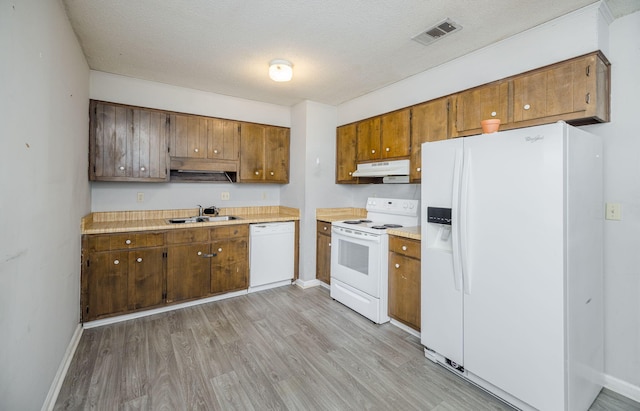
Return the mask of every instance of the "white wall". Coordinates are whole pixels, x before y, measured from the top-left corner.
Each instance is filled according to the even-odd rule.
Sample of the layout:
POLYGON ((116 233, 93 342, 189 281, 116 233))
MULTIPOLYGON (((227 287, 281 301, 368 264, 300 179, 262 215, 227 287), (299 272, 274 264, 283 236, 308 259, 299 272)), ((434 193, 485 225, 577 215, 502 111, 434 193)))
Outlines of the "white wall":
POLYGON ((89 211, 89 191, 87 176, 89 70, 60 1, 1 1, 0 8, 0 117, 3 128, 0 146, 0 286, 2 293, 0 304, 0 410, 35 410, 41 407, 79 321, 80 247, 80 218, 89 211))
MULTIPOLYGON (((90 98, 94 99, 133 105, 229 119, 290 127, 291 123, 291 111, 289 107, 275 105, 158 83, 96 71, 90 71, 90 98)), ((188 183, 116 183, 92 182, 91 187, 92 202, 90 211, 145 210, 176 208, 191 208, 198 204, 205 206, 214 205, 221 207, 279 205, 281 185, 265 184, 188 183), (221 201, 221 192, 229 192, 230 200, 221 201), (137 197, 138 192, 144 193, 144 202, 138 204, 137 197)))
MULTIPOLYGON (((623 211, 622 221, 605 221, 605 264, 605 368, 607 387, 640 401, 640 253, 640 164, 640 136, 635 122, 640 108, 637 97, 640 93, 640 82, 637 75, 640 64, 640 12, 613 21, 607 29, 606 10, 601 15, 598 3, 578 11, 413 77, 346 103, 338 107, 338 124, 344 124, 461 90, 599 49, 604 51, 612 64, 612 114, 610 123, 584 127, 603 137, 605 153, 605 202, 622 203, 623 211)), ((390 190, 384 186, 354 187, 357 203, 371 193, 379 194, 390 190)), ((409 185, 397 190, 407 190, 411 193, 409 185)))

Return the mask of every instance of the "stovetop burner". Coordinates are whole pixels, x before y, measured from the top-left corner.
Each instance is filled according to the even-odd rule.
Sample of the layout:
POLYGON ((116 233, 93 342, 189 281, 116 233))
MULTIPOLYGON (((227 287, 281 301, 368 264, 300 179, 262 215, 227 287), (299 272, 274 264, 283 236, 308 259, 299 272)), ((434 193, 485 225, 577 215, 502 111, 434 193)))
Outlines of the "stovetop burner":
POLYGON ((348 224, 353 224, 368 223, 372 222, 371 220, 361 219, 359 220, 351 220, 343 221, 343 223, 348 224))
POLYGON ((396 224, 382 224, 384 225, 379 225, 371 226, 370 228, 374 229, 381 230, 389 228, 398 228, 402 227, 402 225, 396 224))

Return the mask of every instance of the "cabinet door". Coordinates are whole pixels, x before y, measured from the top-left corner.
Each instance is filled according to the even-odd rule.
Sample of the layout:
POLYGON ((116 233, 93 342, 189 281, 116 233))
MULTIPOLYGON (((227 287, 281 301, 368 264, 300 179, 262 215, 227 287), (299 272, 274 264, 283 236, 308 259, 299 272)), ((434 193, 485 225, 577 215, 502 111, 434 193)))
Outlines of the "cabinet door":
POLYGON ((289 183, 289 152, 290 148, 289 133, 289 129, 278 127, 266 127, 265 134, 265 149, 264 153, 265 157, 264 163, 265 181, 276 183, 289 183))
POLYGON ((381 116, 380 124, 381 130, 381 153, 380 157, 384 159, 388 158, 405 157, 410 155, 410 118, 411 114, 410 109, 402 110, 386 114, 381 116))
POLYGON ((209 243, 198 243, 200 244, 180 245, 168 247, 167 252, 167 302, 171 302, 191 299, 204 296, 209 294, 210 286, 210 264, 209 243))
POLYGON ((410 258, 394 252, 389 252, 389 316, 419 331, 421 322, 420 314, 421 310, 420 289, 420 260, 410 258))
POLYGON ((501 125, 508 124, 509 120, 508 106, 509 102, 509 84, 506 80, 501 82, 492 83, 459 93, 455 96, 456 102, 456 135, 463 135, 478 134, 482 132, 481 128, 480 121, 486 119, 496 118, 501 120, 501 125))
POLYGON ((88 277, 88 292, 87 301, 88 309, 86 319, 93 320, 103 316, 116 314, 126 312, 128 308, 128 251, 120 251, 118 252, 111 252, 95 253, 90 256, 88 277))
POLYGON ((411 182, 419 182, 421 179, 421 147, 424 142, 443 140, 448 138, 449 134, 448 126, 449 98, 443 98, 435 100, 412 107, 411 126, 411 161, 410 176, 411 182))
POLYGON ((380 117, 375 117, 357 123, 357 161, 362 161, 375 160, 380 158, 380 117))
POLYGON ((146 249, 134 250, 129 252, 129 267, 128 280, 129 288, 128 297, 129 309, 133 310, 162 304, 164 300, 163 296, 164 292, 164 249, 160 248, 154 249, 146 249))
POLYGON ((166 113, 109 103, 92 101, 90 111, 90 147, 89 157, 90 161, 89 174, 90 180, 103 181, 167 181, 168 150, 169 117, 166 113))
POLYGON ((237 160, 239 153, 240 129, 240 125, 238 122, 220 119, 210 118, 207 121, 207 135, 208 139, 207 144, 207 158, 221 160, 237 160))
POLYGON ((514 80, 514 122, 521 122, 549 117, 549 121, 555 121, 554 116, 562 116, 562 119, 569 121, 573 118, 584 118, 597 115, 598 104, 596 95, 597 91, 596 85, 598 74, 597 55, 591 55, 557 64, 525 75, 517 76, 514 80))
POLYGON ((211 254, 215 256, 211 260, 212 265, 211 278, 211 293, 219 293, 248 288, 247 275, 248 245, 248 238, 244 237, 218 240, 213 241, 211 245, 211 254))
POLYGON ((170 144, 171 150, 171 156, 178 157, 202 159, 207 157, 207 119, 204 117, 190 115, 175 114, 171 116, 171 140, 170 144))
POLYGON ((337 128, 336 136, 337 140, 336 146, 337 150, 336 155, 336 183, 357 183, 357 178, 351 176, 356 169, 356 159, 357 155, 356 150, 356 124, 350 124, 337 128))
POLYGON ((264 145, 265 127, 261 125, 248 123, 242 123, 241 127, 240 146, 240 174, 239 178, 241 182, 260 182, 264 180, 264 171, 265 167, 264 160, 264 145))
POLYGON ((328 235, 317 233, 317 245, 316 249, 317 253, 316 270, 316 278, 321 281, 327 284, 330 284, 331 248, 331 239, 330 235, 328 235))

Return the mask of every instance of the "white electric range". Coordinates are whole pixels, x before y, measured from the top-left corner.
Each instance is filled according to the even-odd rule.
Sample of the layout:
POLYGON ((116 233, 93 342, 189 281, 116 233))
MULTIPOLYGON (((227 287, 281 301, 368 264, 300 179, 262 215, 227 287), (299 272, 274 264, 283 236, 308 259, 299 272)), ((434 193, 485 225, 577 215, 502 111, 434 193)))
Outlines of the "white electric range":
POLYGON ((363 219, 332 222, 331 257, 331 297, 379 324, 389 321, 388 312, 388 240, 387 228, 418 226, 418 200, 379 198, 369 198, 366 205, 367 217, 363 219))

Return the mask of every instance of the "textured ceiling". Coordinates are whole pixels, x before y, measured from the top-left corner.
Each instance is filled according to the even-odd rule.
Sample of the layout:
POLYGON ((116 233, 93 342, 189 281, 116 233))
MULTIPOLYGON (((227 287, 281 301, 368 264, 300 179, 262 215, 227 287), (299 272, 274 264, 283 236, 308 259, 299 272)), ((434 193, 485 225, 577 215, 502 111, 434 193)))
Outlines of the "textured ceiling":
MULTIPOLYGON (((413 75, 594 2, 594 0, 449 0, 203 0, 63 0, 67 13, 85 54, 91 69, 232 96, 289 106, 307 100, 336 105, 413 75), (426 47, 410 39, 445 18, 450 18, 462 26, 461 30, 426 47), (268 61, 277 58, 287 59, 294 64, 294 79, 287 83, 275 83, 268 78, 268 61)), ((640 9, 640 0, 610 0, 615 16, 640 9)))

